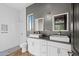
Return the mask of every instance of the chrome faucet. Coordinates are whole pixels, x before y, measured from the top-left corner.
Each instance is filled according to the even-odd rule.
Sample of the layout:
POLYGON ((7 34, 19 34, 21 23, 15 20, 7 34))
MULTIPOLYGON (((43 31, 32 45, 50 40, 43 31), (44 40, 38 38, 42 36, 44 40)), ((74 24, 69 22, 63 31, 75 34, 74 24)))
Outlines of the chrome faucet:
POLYGON ((56 34, 61 35, 61 31, 60 31, 56 34))

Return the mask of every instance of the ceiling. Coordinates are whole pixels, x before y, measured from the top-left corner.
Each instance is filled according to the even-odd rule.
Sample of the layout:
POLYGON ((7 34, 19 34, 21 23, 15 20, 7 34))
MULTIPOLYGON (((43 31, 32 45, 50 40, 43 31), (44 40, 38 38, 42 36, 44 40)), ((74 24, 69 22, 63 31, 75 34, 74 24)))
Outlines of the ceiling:
POLYGON ((4 4, 10 7, 14 8, 18 10, 22 10, 24 8, 29 6, 33 4, 34 3, 6 3, 4 4))

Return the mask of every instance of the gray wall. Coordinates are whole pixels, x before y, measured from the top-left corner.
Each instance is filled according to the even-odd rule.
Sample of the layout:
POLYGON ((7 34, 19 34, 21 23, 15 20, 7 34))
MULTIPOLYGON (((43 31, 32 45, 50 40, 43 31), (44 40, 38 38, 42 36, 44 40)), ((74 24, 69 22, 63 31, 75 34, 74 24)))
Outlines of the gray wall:
MULTIPOLYGON (((36 18, 45 17, 48 14, 48 12, 51 12, 52 15, 57 15, 57 14, 66 13, 67 12, 69 13, 69 16, 71 11, 71 4, 70 3, 36 3, 26 8, 26 12, 28 13, 26 15, 28 15, 28 14, 33 13, 35 17, 36 16, 36 18)), ((50 30, 52 30, 52 22, 50 21, 49 22, 45 20, 45 29, 50 28, 50 30), (49 25, 46 24, 49 24, 49 25), (49 25, 51 25, 49 26, 49 25)), ((48 33, 51 34, 54 33, 54 32, 51 31, 47 31, 45 32, 44 30, 43 33, 48 33)), ((69 17, 69 21, 70 21, 71 17, 69 17)), ((70 29, 70 26, 69 26, 69 29, 70 29)), ((69 23, 70 24, 70 23, 69 23)))

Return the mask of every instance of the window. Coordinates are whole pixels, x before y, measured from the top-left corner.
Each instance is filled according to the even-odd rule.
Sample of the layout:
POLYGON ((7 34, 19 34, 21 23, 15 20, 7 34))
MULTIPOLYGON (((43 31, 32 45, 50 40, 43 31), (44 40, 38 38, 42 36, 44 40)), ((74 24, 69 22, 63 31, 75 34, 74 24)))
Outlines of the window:
POLYGON ((34 18, 33 14, 29 14, 27 17, 27 31, 34 31, 34 18))

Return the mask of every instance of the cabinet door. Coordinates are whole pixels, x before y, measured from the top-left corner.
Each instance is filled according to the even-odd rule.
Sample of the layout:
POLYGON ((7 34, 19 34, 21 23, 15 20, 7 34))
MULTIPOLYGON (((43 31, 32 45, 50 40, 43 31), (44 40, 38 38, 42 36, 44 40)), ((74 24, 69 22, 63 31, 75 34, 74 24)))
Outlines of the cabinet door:
POLYGON ((34 55, 35 55, 39 56, 40 54, 40 40, 36 39, 34 41, 34 55))
POLYGON ((52 46, 48 46, 48 56, 58 56, 57 47, 52 46))
POLYGON ((47 56, 48 55, 47 50, 47 45, 43 45, 39 48, 41 48, 40 51, 40 55, 43 56, 47 56))
POLYGON ((47 45, 47 41, 43 40, 40 40, 40 55, 43 56, 47 56, 47 47, 48 49, 47 45))
POLYGON ((34 42, 32 38, 28 38, 28 50, 32 55, 34 52, 34 42))
POLYGON ((61 48, 60 53, 59 55, 62 56, 68 56, 68 52, 69 50, 61 48))
POLYGON ((28 38, 27 43, 28 41, 28 50, 31 54, 32 47, 30 46, 32 45, 31 42, 31 38, 28 38))
POLYGON ((28 51, 32 54, 38 56, 40 55, 40 40, 32 38, 29 38, 28 41, 28 51))

